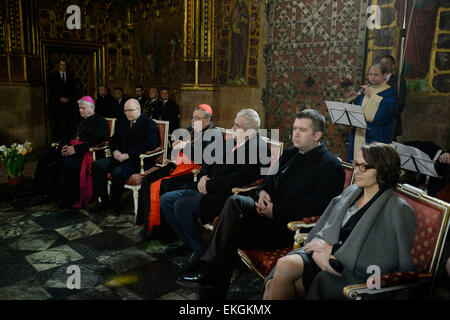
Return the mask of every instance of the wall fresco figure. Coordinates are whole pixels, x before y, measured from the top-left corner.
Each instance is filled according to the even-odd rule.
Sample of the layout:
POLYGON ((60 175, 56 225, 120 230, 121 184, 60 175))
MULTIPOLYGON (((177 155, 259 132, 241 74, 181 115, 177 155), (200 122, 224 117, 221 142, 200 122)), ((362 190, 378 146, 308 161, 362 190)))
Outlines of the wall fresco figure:
POLYGON ((249 35, 249 11, 247 6, 243 0, 237 0, 235 5, 231 13, 231 62, 229 78, 233 84, 242 85, 247 85, 246 77, 247 61, 249 35))

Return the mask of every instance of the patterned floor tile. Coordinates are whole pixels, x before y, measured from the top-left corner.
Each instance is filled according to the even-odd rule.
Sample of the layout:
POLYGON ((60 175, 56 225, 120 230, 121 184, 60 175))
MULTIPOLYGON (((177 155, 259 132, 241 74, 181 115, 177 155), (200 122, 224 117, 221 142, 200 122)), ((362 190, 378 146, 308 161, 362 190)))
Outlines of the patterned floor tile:
POLYGON ((131 248, 124 250, 118 251, 110 255, 97 257, 97 259, 100 263, 105 265, 116 273, 122 273, 133 269, 140 266, 148 264, 156 260, 155 258, 135 248, 131 248))
POLYGON ((96 258, 100 256, 107 256, 112 254, 118 251, 130 248, 135 246, 135 244, 127 238, 115 231, 109 230, 105 230, 101 233, 97 234, 84 238, 80 238, 69 242, 69 246, 82 255, 87 258, 96 258))
POLYGON ((69 240, 73 240, 94 235, 103 232, 103 230, 93 223, 89 221, 85 221, 87 222, 83 222, 76 224, 56 229, 54 230, 69 240))
POLYGON ((0 226, 0 237, 4 239, 7 239, 17 237, 23 234, 31 233, 43 230, 43 228, 31 220, 26 220, 24 221, 19 221, 15 223, 0 226))
POLYGON ((20 236, 16 241, 12 243, 9 247, 14 250, 35 251, 48 249, 59 237, 59 235, 55 234, 29 233, 31 234, 25 234, 20 236))
POLYGON ((162 296, 156 299, 157 300, 197 300, 198 298, 198 294, 194 291, 190 289, 184 288, 180 288, 176 290, 162 296))
MULTIPOLYGON (((98 283, 101 278, 102 272, 107 268, 103 265, 93 263, 89 264, 79 264, 75 264, 79 267, 80 275, 80 288, 82 289, 93 288, 98 285, 98 283)), ((67 288, 67 282, 70 276, 74 274, 73 272, 68 272, 67 266, 62 266, 57 269, 44 285, 45 288, 67 288)))
POLYGON ((51 298, 51 296, 37 281, 33 279, 28 279, 30 280, 20 281, 13 285, 5 287, 0 288, 0 300, 46 300, 51 298))
POLYGON ((101 285, 97 286, 97 287, 80 291, 76 290, 73 291, 78 292, 72 295, 67 298, 69 300, 121 300, 121 297, 117 294, 111 289, 103 285, 101 285))
POLYGON ((15 209, 14 208, 9 202, 1 202, 0 205, 0 210, 1 212, 5 212, 11 210, 15 209))
POLYGON ((99 224, 100 227, 104 227, 123 228, 129 228, 135 226, 135 217, 130 215, 121 215, 117 216, 113 215, 107 215, 99 224))
POLYGON ((47 214, 32 218, 39 225, 48 230, 53 230, 61 228, 83 222, 89 221, 89 218, 85 215, 75 210, 59 210, 53 211, 47 214))
POLYGON ((83 259, 83 256, 82 256, 68 246, 66 245, 57 247, 35 253, 27 255, 26 259, 37 271, 41 271, 51 269, 62 265, 67 263, 71 263, 83 259))
POLYGON ((138 243, 142 241, 142 238, 139 233, 142 229, 142 227, 140 226, 133 225, 132 227, 121 229, 117 231, 117 232, 130 240, 134 243, 138 243))

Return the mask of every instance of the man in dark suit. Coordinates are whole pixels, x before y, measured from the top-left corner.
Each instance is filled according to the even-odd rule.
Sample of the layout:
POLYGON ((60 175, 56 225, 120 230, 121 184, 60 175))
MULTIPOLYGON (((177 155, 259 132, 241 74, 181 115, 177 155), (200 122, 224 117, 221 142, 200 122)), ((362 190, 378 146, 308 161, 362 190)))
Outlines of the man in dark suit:
POLYGON ((177 282, 179 285, 194 288, 214 288, 211 292, 204 290, 200 292, 200 299, 208 298, 205 293, 211 298, 224 299, 229 285, 238 248, 247 249, 261 248, 270 250, 291 245, 293 240, 293 234, 286 228, 287 222, 299 220, 305 217, 320 216, 328 205, 332 198, 340 194, 344 188, 345 175, 342 165, 336 157, 327 151, 325 145, 320 142, 325 126, 325 119, 317 110, 307 109, 298 114, 293 125, 293 141, 294 147, 287 149, 280 158, 277 173, 267 176, 254 193, 249 196, 231 196, 226 201, 213 232, 210 242, 201 259, 204 263, 198 274, 181 277, 177 282))
POLYGON ((123 112, 118 110, 118 105, 114 99, 109 93, 107 87, 101 85, 98 89, 99 95, 95 104, 95 109, 96 113, 101 115, 104 117, 113 118, 117 119, 123 115, 123 112))
POLYGON ((270 151, 267 145, 261 138, 258 132, 260 121, 258 114, 252 109, 243 109, 237 114, 234 127, 234 139, 227 139, 224 144, 214 142, 214 159, 209 159, 203 154, 204 163, 198 177, 198 183, 189 188, 166 193, 160 197, 160 204, 161 212, 185 245, 193 249, 193 253, 184 267, 183 265, 182 271, 188 271, 198 266, 200 256, 204 253, 206 246, 197 222, 198 217, 204 223, 208 223, 218 216, 227 198, 232 195, 231 191, 233 187, 242 187, 256 181, 261 175, 262 161, 266 161, 265 165, 270 166, 270 151), (264 160, 260 155, 266 155, 264 160))
POLYGON ((145 115, 150 118, 160 120, 161 118, 162 105, 162 101, 160 100, 159 93, 158 89, 154 88, 150 88, 149 91, 149 98, 146 102, 142 110, 145 115))
MULTIPOLYGON (((139 103, 136 99, 129 99, 125 104, 124 109, 126 120, 121 121, 110 141, 110 149, 112 152, 112 156, 94 162, 93 169, 94 195, 101 197, 102 203, 95 208, 94 211, 101 211, 109 208, 113 206, 114 210, 117 214, 121 212, 120 196, 125 182, 131 175, 140 171, 140 162, 139 155, 156 148, 158 139, 158 130, 154 121, 141 114, 139 103), (107 173, 111 172, 111 202, 107 192, 107 173)), ((154 164, 155 158, 147 158, 144 163, 144 170, 151 168, 154 164)))
POLYGON ((63 58, 60 58, 57 66, 58 70, 51 75, 51 92, 54 110, 54 125, 53 137, 58 140, 63 133, 64 128, 72 124, 75 113, 75 95, 76 97, 74 75, 67 70, 67 60, 63 58))
POLYGON ((393 140, 397 142, 397 136, 402 135, 402 125, 401 114, 405 107, 406 98, 407 92, 405 79, 402 78, 400 82, 400 90, 398 90, 398 77, 393 74, 395 66, 395 60, 391 55, 388 55, 381 57, 380 62, 386 66, 386 77, 385 79, 386 83, 397 90, 398 108, 396 109, 394 125, 393 134, 393 140))
POLYGON ((118 87, 116 87, 113 91, 114 100, 115 104, 115 108, 118 112, 119 116, 118 115, 117 125, 116 123, 117 127, 122 120, 126 120, 126 118, 123 112, 124 110, 124 106, 125 104, 128 99, 124 96, 124 92, 122 88, 118 87))
POLYGON ((160 91, 162 103, 161 120, 169 121, 169 134, 171 134, 174 130, 179 128, 180 127, 179 122, 179 106, 171 99, 170 98, 170 94, 168 89, 165 88, 160 91))
POLYGON ((145 94, 143 86, 139 85, 138 84, 135 88, 135 99, 139 102, 141 109, 142 110, 146 103, 149 99, 145 94))

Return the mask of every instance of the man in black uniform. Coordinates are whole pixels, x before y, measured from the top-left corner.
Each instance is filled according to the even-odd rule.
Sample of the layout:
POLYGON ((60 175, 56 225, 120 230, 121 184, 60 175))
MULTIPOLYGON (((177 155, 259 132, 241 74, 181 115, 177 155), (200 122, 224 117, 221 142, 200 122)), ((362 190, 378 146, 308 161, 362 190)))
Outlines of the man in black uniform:
POLYGON ((160 120, 161 118, 162 107, 162 103, 160 99, 159 98, 159 91, 155 88, 150 88, 149 91, 149 100, 147 100, 143 108, 143 114, 152 119, 155 119, 160 120))
POLYGON ((162 107, 161 116, 161 120, 169 121, 169 134, 171 134, 174 130, 179 128, 180 127, 179 122, 179 106, 170 98, 170 94, 168 89, 163 89, 159 92, 161 93, 162 107))
POLYGON ((114 99, 109 93, 107 87, 103 86, 99 86, 98 91, 99 95, 95 104, 95 112, 98 114, 108 118, 115 118, 117 119, 123 115, 122 111, 119 110, 118 105, 114 99))
POLYGON ((63 58, 60 58, 57 66, 58 70, 51 75, 51 93, 53 104, 53 138, 55 139, 60 138, 64 131, 64 128, 70 127, 73 121, 75 113, 75 100, 76 93, 74 75, 67 70, 67 60, 63 58))

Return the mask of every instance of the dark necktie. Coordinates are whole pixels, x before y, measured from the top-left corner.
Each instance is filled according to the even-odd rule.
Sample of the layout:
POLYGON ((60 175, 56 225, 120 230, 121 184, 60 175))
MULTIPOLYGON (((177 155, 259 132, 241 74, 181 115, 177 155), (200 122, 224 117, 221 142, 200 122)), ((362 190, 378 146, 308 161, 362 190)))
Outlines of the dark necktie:
POLYGON ((65 74, 63 71, 62 75, 62 79, 64 83, 65 81, 65 74))

